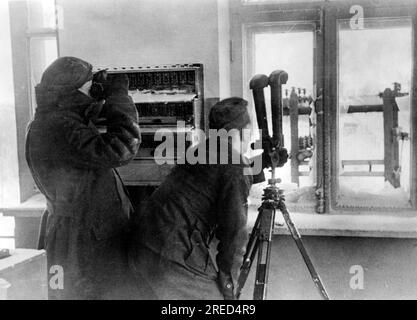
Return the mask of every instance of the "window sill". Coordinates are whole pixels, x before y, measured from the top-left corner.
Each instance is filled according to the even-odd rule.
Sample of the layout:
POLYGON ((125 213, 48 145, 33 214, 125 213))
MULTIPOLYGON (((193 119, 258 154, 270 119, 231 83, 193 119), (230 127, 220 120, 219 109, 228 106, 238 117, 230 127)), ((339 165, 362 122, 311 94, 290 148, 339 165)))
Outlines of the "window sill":
MULTIPOLYGON (((301 235, 316 236, 340 236, 363 237, 379 237, 402 238, 417 238, 417 213, 413 212, 349 212, 339 211, 328 214, 318 214, 312 211, 308 213, 300 213, 290 209, 290 214, 301 235)), ((1 209, 5 216, 40 218, 45 208, 45 200, 43 196, 38 194, 16 207, 1 209)), ((253 204, 249 206, 248 219, 248 224, 250 229, 256 221, 258 206, 253 204)), ((289 232, 285 224, 274 228, 274 234, 289 234, 289 232)), ((283 224, 284 222, 282 215, 277 211, 276 219, 276 223, 283 224)))
POLYGON ((35 218, 39 217, 40 218, 46 207, 46 200, 42 194, 36 194, 30 198, 26 201, 14 207, 10 207, 0 208, 0 212, 2 212, 4 216, 22 217, 35 218))
MULTIPOLYGON (((417 214, 389 212, 391 213, 373 212, 344 212, 340 211, 328 214, 318 214, 314 212, 309 213, 289 212, 294 223, 297 227, 301 235, 316 236, 340 236, 363 237, 378 237, 401 238, 417 238, 417 214)), ((282 215, 278 211, 274 222, 285 225, 275 227, 274 234, 290 234, 284 222, 282 215)), ((258 206, 250 205, 248 215, 248 223, 251 228, 255 222, 257 215, 258 206)))

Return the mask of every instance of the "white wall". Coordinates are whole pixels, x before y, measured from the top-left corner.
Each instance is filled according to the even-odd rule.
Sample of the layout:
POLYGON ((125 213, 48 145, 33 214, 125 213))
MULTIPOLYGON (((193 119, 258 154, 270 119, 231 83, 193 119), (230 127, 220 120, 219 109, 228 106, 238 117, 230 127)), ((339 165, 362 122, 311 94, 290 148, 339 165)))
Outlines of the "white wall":
MULTIPOLYGON (((96 66, 117 66, 154 65, 184 63, 204 63, 205 91, 206 98, 219 97, 220 93, 219 84, 220 78, 219 65, 219 55, 225 65, 224 56, 228 52, 219 47, 219 24, 223 31, 227 29, 218 21, 219 13, 225 18, 224 10, 228 10, 226 5, 219 6, 224 0, 101 0, 58 0, 58 4, 63 8, 63 28, 60 32, 60 55, 71 55, 83 58, 96 66)), ((223 39, 221 46, 227 45, 228 41, 223 39)), ((222 76, 222 82, 227 78, 227 74, 222 76)))
POLYGON ((229 4, 228 0, 217 0, 218 4, 218 17, 219 53, 219 94, 220 100, 231 96, 230 74, 230 32, 229 4))

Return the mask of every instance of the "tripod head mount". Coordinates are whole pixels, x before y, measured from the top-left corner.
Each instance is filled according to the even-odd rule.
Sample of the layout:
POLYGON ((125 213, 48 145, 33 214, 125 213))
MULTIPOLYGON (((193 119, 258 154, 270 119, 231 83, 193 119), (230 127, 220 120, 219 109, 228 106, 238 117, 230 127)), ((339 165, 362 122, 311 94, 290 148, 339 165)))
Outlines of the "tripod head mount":
POLYGON ((282 189, 273 184, 269 184, 263 191, 261 208, 266 209, 264 208, 275 209, 279 209, 282 203, 285 199, 285 197, 282 189))
POLYGON ((268 179, 268 185, 273 186, 274 186, 282 181, 281 180, 280 178, 270 178, 272 179, 268 179))
POLYGON ((277 186, 282 180, 275 177, 275 171, 279 164, 280 159, 279 156, 279 147, 273 149, 269 154, 271 161, 271 177, 268 181, 268 186, 263 190, 262 203, 262 207, 266 207, 275 209, 279 208, 281 202, 285 200, 284 193, 282 189, 277 186))

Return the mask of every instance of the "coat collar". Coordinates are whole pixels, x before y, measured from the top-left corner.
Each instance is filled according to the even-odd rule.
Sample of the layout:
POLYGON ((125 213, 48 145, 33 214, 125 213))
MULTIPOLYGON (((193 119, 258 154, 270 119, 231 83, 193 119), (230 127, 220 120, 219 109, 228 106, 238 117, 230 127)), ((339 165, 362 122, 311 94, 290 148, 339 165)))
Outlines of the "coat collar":
POLYGON ((95 100, 76 89, 63 90, 63 88, 55 87, 45 87, 37 86, 35 89, 36 94, 37 108, 36 113, 39 114, 54 112, 66 111, 74 112, 83 116, 86 110, 95 100))

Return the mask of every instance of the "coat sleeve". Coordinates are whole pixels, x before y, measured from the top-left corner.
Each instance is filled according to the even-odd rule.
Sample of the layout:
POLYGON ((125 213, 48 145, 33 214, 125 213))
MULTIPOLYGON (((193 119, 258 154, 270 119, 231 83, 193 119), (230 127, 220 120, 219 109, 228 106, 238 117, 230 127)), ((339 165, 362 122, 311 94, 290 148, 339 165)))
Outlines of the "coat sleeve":
POLYGON ((90 121, 86 124, 82 118, 76 115, 64 117, 62 128, 64 137, 71 147, 73 151, 71 161, 83 167, 96 168, 112 168, 121 166, 127 164, 135 155, 138 150, 141 139, 136 108, 131 98, 126 94, 117 94, 109 96, 104 107, 105 112, 104 114, 107 120, 107 131, 101 134, 92 121, 90 121))
POLYGON ((239 274, 242 264, 248 238, 247 223, 247 200, 250 188, 250 183, 246 176, 243 175, 242 167, 238 166, 226 166, 221 177, 221 187, 218 205, 218 212, 216 236, 219 240, 217 257, 216 258, 219 269, 219 284, 226 299, 234 299, 239 274))

